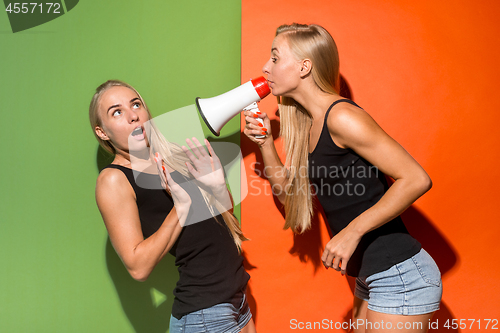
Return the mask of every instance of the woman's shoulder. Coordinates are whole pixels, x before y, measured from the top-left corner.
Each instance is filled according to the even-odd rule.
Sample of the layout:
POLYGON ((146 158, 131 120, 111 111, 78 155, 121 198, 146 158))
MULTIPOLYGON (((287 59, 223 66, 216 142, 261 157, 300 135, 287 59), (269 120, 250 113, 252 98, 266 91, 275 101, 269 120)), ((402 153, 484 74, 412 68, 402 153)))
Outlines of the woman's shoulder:
POLYGON ((124 172, 121 168, 109 167, 109 166, 103 169, 102 169, 97 178, 96 185, 96 191, 101 189, 105 189, 110 190, 108 189, 122 188, 127 186, 131 187, 130 183, 127 177, 124 172))
POLYGON ((351 142, 361 138, 366 134, 370 132, 373 128, 378 126, 374 120, 365 110, 354 104, 348 103, 339 103, 334 105, 330 111, 326 120, 328 129, 331 135, 336 137, 342 144, 344 146, 351 142))
POLYGON ((329 111, 327 118, 328 125, 336 126, 337 125, 346 125, 350 122, 358 120, 358 121, 365 116, 368 115, 363 109, 350 100, 346 99, 342 99, 335 102, 329 111))

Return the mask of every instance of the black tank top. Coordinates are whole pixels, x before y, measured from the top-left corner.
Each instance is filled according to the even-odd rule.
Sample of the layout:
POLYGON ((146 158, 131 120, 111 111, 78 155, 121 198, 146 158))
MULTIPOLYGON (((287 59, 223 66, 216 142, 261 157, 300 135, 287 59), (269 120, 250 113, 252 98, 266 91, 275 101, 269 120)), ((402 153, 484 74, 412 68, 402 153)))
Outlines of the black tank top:
MULTIPOLYGON (((344 228, 355 218, 378 202, 388 188, 388 184, 384 174, 374 166, 350 149, 344 149, 337 146, 332 139, 327 126, 327 118, 334 105, 341 102, 346 102, 357 106, 352 100, 342 99, 334 102, 326 112, 322 131, 316 147, 313 152, 309 154, 309 177, 313 190, 322 206, 331 230, 334 235, 344 228)), ((405 260, 418 253, 421 247, 420 243, 409 234, 401 218, 399 216, 380 227, 364 235, 348 263, 346 273, 351 276, 368 276, 385 270, 396 264, 405 260)))
MULTIPOLYGON (((175 262, 179 272, 179 279, 173 293, 175 297, 172 309, 172 315, 179 320, 183 315, 222 303, 230 302, 233 296, 245 287, 250 277, 243 267, 243 258, 239 254, 230 232, 221 215, 192 224, 188 221, 201 221, 197 218, 201 211, 204 215, 208 209, 198 187, 191 182, 187 182, 179 172, 172 172, 172 178, 188 192, 192 199, 192 203, 186 224, 170 252, 176 258, 175 262)), ((149 189, 156 187, 148 185, 159 184, 160 180, 158 175, 137 172, 122 166, 111 164, 106 167, 117 169, 124 173, 135 192, 143 234, 146 239, 159 229, 166 217, 174 206, 172 199, 166 191, 161 189, 149 189), (147 185, 143 187, 136 184, 147 185)))

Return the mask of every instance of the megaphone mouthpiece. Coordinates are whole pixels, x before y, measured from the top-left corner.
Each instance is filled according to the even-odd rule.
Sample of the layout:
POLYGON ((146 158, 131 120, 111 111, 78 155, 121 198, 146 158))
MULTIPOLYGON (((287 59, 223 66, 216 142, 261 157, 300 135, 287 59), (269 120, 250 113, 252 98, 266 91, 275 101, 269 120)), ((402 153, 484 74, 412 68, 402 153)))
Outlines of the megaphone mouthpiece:
POLYGON ((262 99, 267 96, 270 92, 270 89, 266 79, 265 78, 261 76, 261 77, 251 81, 254 87, 260 98, 261 99, 262 99))

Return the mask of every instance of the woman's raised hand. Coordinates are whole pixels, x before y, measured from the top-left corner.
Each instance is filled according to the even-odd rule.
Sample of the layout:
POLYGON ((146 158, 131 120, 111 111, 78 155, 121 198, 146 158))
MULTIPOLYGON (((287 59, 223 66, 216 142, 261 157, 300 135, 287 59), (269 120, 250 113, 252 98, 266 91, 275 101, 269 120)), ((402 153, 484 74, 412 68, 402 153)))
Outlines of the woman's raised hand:
POLYGON ((203 185, 209 187, 212 191, 227 190, 225 181, 223 168, 218 157, 215 153, 208 140, 204 141, 208 149, 208 153, 203 147, 197 139, 193 137, 192 140, 186 138, 186 141, 191 150, 184 146, 181 147, 193 164, 185 163, 190 173, 203 185))
POLYGON ((163 164, 163 161, 157 152, 154 158, 156 163, 161 182, 162 187, 166 189, 169 192, 173 199, 175 208, 177 212, 179 220, 179 223, 183 226, 186 219, 192 202, 191 198, 187 192, 178 184, 173 180, 169 172, 163 164))
POLYGON ((270 121, 266 113, 258 111, 259 112, 254 113, 251 111, 244 111, 243 113, 245 116, 246 125, 244 130, 244 134, 252 141, 256 143, 261 146, 268 141, 273 140, 271 130, 271 126, 270 121), (262 124, 256 119, 258 118, 262 119, 264 124, 262 124), (264 136, 258 139, 256 136, 264 136))

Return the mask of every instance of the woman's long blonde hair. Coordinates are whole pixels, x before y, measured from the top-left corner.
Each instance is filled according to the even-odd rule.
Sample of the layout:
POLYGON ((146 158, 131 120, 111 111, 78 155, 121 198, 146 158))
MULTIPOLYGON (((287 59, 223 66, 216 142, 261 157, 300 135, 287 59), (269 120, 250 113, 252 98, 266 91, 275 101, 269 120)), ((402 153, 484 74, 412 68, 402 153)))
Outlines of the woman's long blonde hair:
MULTIPOLYGON (((308 167, 309 137, 312 124, 312 116, 303 106, 296 102, 293 98, 278 96, 278 101, 280 120, 280 134, 283 138, 286 157, 286 166, 289 171, 289 183, 284 204, 286 216, 285 229, 291 228, 295 232, 302 233, 310 227, 313 208, 309 178, 307 173, 308 167)), ((308 59, 312 62, 311 76, 315 83, 321 91, 331 94, 339 94, 339 59, 337 47, 331 35, 321 26, 314 24, 307 25, 294 23, 290 25, 281 25, 276 32, 276 36, 281 35, 286 39, 292 52, 297 59, 308 59)))
MULTIPOLYGON (((97 88, 90 105, 89 110, 89 117, 92 129, 100 145, 107 151, 112 154, 116 153, 115 148, 109 140, 102 140, 95 132, 96 127, 102 127, 102 123, 98 111, 100 99, 107 90, 115 86, 121 86, 129 88, 136 93, 149 116, 149 125, 147 130, 150 149, 149 153, 152 161, 152 157, 157 151, 167 166, 177 171, 189 181, 195 181, 186 166, 186 163, 192 163, 179 145, 175 143, 168 142, 154 124, 151 114, 144 100, 137 90, 125 82, 117 80, 109 80, 97 88)), ((241 252, 241 247, 242 241, 248 240, 242 233, 239 222, 233 214, 225 207, 210 193, 200 187, 198 187, 213 217, 217 219, 216 212, 221 214, 228 228, 239 251, 241 252)))

